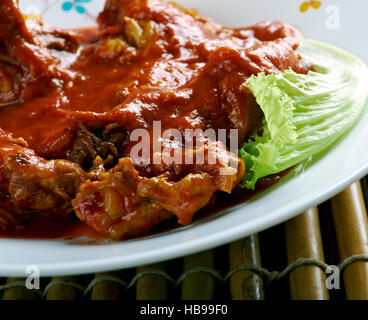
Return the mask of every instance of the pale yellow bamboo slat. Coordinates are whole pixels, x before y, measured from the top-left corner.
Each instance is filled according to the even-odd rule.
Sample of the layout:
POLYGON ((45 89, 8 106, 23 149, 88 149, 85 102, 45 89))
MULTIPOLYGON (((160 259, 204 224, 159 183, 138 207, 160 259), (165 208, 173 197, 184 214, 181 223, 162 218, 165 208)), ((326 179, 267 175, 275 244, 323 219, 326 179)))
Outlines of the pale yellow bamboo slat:
MULTIPOLYGON (((336 232, 338 248, 341 261, 353 255, 364 254, 368 254, 368 227, 367 214, 364 202, 360 183, 356 182, 344 191, 331 200, 333 215, 333 219, 336 232)), ((360 300, 368 300, 368 262, 355 262, 348 266, 344 272, 344 282, 347 299, 360 300)))
MULTIPOLYGON (((39 298, 39 294, 34 290, 30 290, 24 287, 13 287, 15 288, 11 288, 4 290, 4 291, 2 299, 5 300, 35 300, 39 298)), ((22 278, 8 278, 6 282, 6 284, 11 284, 17 282, 21 283, 25 283, 26 279, 22 278)))
MULTIPOLYGON (((299 259, 304 258, 309 258, 324 261, 324 257, 319 222, 318 211, 315 207, 290 220, 285 223, 286 245, 287 250, 288 262, 290 264, 299 259)), ((329 299, 329 294, 326 285, 326 276, 324 271, 315 266, 304 265, 297 268, 292 271, 289 276, 290 293, 292 300, 325 300, 329 299)))
MULTIPOLYGON (((136 300, 168 300, 168 281, 159 275, 149 274, 144 276, 137 281, 136 288, 136 300)), ((162 271, 166 271, 166 264, 162 263, 157 264, 139 267, 137 269, 137 274, 149 270, 162 271)))
MULTIPOLYGON (((264 300, 264 288, 262 278, 257 274, 251 271, 239 271, 230 278, 230 286, 231 298, 234 300, 264 300)), ((261 266, 261 259, 259 245, 258 235, 256 234, 242 240, 234 242, 229 245, 229 258, 230 270, 234 270, 238 265, 252 265, 261 266)))
MULTIPOLYGON (((215 281, 213 277, 209 274, 204 272, 199 272, 187 276, 182 283, 182 300, 210 300, 214 299, 215 293, 215 281)), ((187 272, 196 268, 205 267, 213 270, 214 266, 214 250, 210 250, 185 257, 184 260, 183 273, 187 272)))
MULTIPOLYGON (((124 288, 117 283, 112 282, 108 281, 103 281, 98 283, 93 287, 91 295, 91 300, 118 300, 123 296, 124 292, 123 293, 124 288)), ((109 273, 99 273, 95 274, 95 279, 106 277, 107 276, 118 277, 122 276, 117 272, 111 272, 109 273)))
MULTIPOLYGON (((79 290, 71 286, 63 284, 57 284, 53 286, 47 291, 46 300, 76 300, 80 297, 81 293, 79 290)), ((64 276, 62 277, 52 277, 50 282, 52 283, 53 281, 71 283, 79 283, 78 277, 70 276, 64 276)))

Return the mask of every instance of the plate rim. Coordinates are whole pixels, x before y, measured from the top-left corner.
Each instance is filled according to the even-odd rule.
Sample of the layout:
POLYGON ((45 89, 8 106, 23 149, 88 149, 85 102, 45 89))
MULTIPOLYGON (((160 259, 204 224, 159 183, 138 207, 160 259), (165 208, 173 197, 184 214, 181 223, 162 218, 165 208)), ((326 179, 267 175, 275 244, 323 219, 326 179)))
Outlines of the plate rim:
MULTIPOLYGON (((73 261, 52 263, 42 263, 38 264, 42 278, 43 277, 66 275, 79 275, 118 270, 169 260, 210 249, 220 246, 261 231, 284 222, 289 219, 298 215, 308 209, 329 199, 340 192, 359 179, 368 174, 368 155, 365 162, 359 161, 357 165, 337 183, 326 188, 317 196, 307 196, 304 202, 299 202, 296 204, 287 204, 279 208, 269 215, 263 216, 259 219, 248 221, 246 226, 244 225, 235 226, 229 230, 225 230, 212 234, 208 234, 202 237, 198 237, 190 241, 177 244, 171 244, 159 249, 155 248, 152 252, 147 253, 146 251, 138 252, 128 258, 123 255, 107 258, 86 259, 77 262, 73 261)), ((0 262, 0 277, 25 277, 25 268, 30 264, 20 263, 15 264, 11 263, 8 264, 0 262)), ((232 212, 240 212, 247 209, 241 206, 234 210, 226 209, 232 212)), ((64 240, 55 239, 57 240, 41 240, 51 242, 64 242, 64 240)), ((339 140, 333 148, 337 147, 343 141, 339 140)), ((26 239, 7 239, 6 240, 23 241, 26 239)), ((364 115, 368 120, 367 109, 364 115)), ((158 236, 159 237, 165 237, 166 233, 158 236)), ((0 250, 0 258, 4 254, 0 250)), ((341 140, 345 140, 346 136, 345 134, 341 140)), ((27 241, 34 241, 34 239, 27 239, 27 241)), ((366 59, 361 59, 367 64, 366 59)), ((353 128, 347 134, 349 136, 353 128)), ((358 125, 359 120, 354 126, 358 125)), ((263 192, 258 195, 262 196, 263 192)), ((176 231, 180 232, 180 228, 176 231)), ((5 239, 0 239, 0 242, 5 239)))

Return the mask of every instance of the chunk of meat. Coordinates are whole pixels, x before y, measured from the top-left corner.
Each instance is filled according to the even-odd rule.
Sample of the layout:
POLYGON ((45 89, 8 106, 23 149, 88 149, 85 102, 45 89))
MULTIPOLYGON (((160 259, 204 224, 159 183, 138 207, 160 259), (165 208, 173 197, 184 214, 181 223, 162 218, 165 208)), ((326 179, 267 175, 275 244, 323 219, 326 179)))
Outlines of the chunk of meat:
POLYGON ((304 63, 295 51, 297 49, 298 45, 297 41, 293 40, 278 39, 273 41, 266 41, 245 50, 245 54, 249 61, 249 71, 253 74, 257 74, 260 72, 264 72, 267 74, 273 73, 291 68, 298 73, 306 73, 307 69, 304 63))
POLYGON ((298 43, 292 40, 279 39, 279 40, 264 42, 257 44, 247 49, 234 50, 233 48, 221 47, 213 51, 201 72, 193 84, 194 90, 191 101, 196 116, 201 118, 205 129, 212 128, 216 130, 224 128, 231 128, 238 129, 239 135, 239 142, 241 143, 260 125, 263 114, 250 90, 244 90, 246 81, 249 76, 263 72, 268 74, 291 68, 296 72, 305 74, 306 68, 294 50, 298 47, 298 43), (222 106, 215 109, 214 106, 222 106))
MULTIPOLYGON (((79 218, 95 229, 115 239, 134 236, 151 229, 159 222, 171 218, 173 214, 178 218, 178 222, 182 224, 189 224, 195 212, 207 205, 216 191, 220 190, 230 193, 243 177, 245 170, 243 161, 228 151, 219 141, 201 146, 204 150, 204 164, 180 165, 180 169, 186 168, 189 173, 181 172, 181 177, 179 181, 173 181, 171 175, 167 173, 157 177, 149 178, 141 177, 135 168, 131 158, 122 158, 117 166, 107 172, 101 171, 102 159, 99 166, 95 164, 96 168, 100 168, 96 181, 88 180, 80 186, 79 191, 73 204, 76 213, 79 218), (217 160, 210 161, 211 157, 218 157, 217 160)), ((187 152, 199 154, 201 148, 187 152)))
MULTIPOLYGON (((38 212, 59 218, 67 216, 72 210, 71 201, 74 197, 80 184, 85 180, 85 172, 76 164, 66 160, 46 160, 37 156, 34 151, 28 148, 26 142, 22 139, 16 139, 3 131, 0 131, 0 183, 2 190, 6 190, 9 199, 16 209, 14 213, 23 211, 34 212, 38 212)), ((4 211, 1 215, 5 216, 4 211)))
POLYGON ((163 209, 159 203, 148 200, 143 200, 137 193, 138 185, 141 179, 130 158, 122 158, 116 167, 107 172, 100 172, 99 177, 99 181, 94 181, 88 180, 82 184, 76 197, 72 202, 78 218, 85 222, 94 229, 114 239, 139 235, 150 230, 157 224, 172 217, 172 214, 163 209))
MULTIPOLYGON (((141 197, 154 200, 161 204, 162 207, 176 215, 180 224, 187 224, 192 220, 194 213, 208 204, 215 191, 221 191, 229 193, 238 185, 245 172, 245 166, 242 160, 232 153, 228 151, 222 143, 218 141, 208 140, 196 149, 183 150, 183 158, 181 164, 177 165, 174 163, 162 163, 156 170, 166 172, 162 175, 150 178, 143 178, 138 187, 138 193, 141 197), (174 167, 174 171, 167 171, 169 167, 174 167), (188 164, 188 159, 193 159, 188 164)), ((157 155, 162 158, 166 155, 157 155)))
POLYGON ((194 213, 208 204, 214 193, 217 189, 212 176, 206 173, 190 173, 178 182, 169 181, 165 176, 145 179, 138 185, 138 194, 142 197, 148 199, 153 199, 168 211, 174 213, 178 218, 178 223, 183 224, 187 224, 191 222, 194 213))

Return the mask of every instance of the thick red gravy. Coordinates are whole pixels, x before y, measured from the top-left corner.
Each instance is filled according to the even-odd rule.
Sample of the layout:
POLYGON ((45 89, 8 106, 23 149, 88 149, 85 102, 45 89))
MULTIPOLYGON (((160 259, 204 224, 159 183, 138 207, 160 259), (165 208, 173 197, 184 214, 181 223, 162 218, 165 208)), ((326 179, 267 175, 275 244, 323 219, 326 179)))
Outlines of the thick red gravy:
MULTIPOLYGON (((170 220, 170 229, 178 221, 184 224, 189 223, 195 213, 194 220, 199 219, 244 201, 280 180, 280 176, 267 177, 258 183, 256 193, 236 187, 245 172, 243 161, 231 153, 241 165, 229 183, 217 176, 216 166, 202 165, 154 166, 151 161, 129 164, 131 151, 138 142, 128 138, 134 130, 141 127, 153 136, 153 122, 161 121, 161 130, 173 129, 183 132, 187 129, 239 130, 239 145, 260 125, 263 114, 249 90, 244 84, 249 76, 263 72, 267 74, 290 68, 299 73, 306 71, 296 51, 297 41, 285 38, 300 36, 297 30, 281 22, 268 21, 244 28, 228 28, 172 5, 156 0, 108 0, 98 19, 99 27, 76 30, 63 30, 29 21, 25 24, 19 11, 12 0, 3 0, 0 6, 0 208, 23 222, 0 232, 0 237, 50 239, 79 237, 125 239, 162 231, 157 225, 163 221, 170 220), (109 160, 110 166, 91 176, 91 164, 98 155, 109 160), (177 186, 192 173, 197 174, 187 184, 184 192, 181 184, 175 195, 166 185, 177 186), (99 139, 99 148, 91 151, 92 139, 99 139), (113 143, 120 143, 116 149, 113 143)), ((223 153, 231 154, 224 146, 223 153)))

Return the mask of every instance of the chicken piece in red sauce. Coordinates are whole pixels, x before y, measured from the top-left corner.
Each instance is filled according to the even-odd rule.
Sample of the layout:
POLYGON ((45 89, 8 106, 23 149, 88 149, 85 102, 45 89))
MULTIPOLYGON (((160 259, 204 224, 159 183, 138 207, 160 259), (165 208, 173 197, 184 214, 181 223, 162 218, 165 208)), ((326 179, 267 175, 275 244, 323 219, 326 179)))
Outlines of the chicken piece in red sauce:
POLYGON ((269 21, 245 28, 228 28, 161 0, 107 0, 104 9, 98 17, 98 27, 71 31, 54 28, 37 21, 23 21, 15 4, 9 0, 2 2, 1 18, 6 13, 14 18, 0 19, 4 31, 0 34, 0 128, 25 141, 9 151, 7 143, 0 145, 0 160, 10 153, 26 155, 27 166, 0 167, 3 178, 2 189, 9 213, 28 210, 30 215, 45 214, 63 217, 74 209, 78 218, 107 237, 117 239, 135 236, 152 229, 156 224, 176 216, 180 224, 188 224, 196 212, 215 199, 216 191, 231 193, 241 180, 246 169, 242 160, 227 147, 230 130, 237 130, 239 146, 261 123, 263 114, 249 90, 244 83, 248 77, 259 72, 272 73, 290 68, 299 73, 306 73, 306 68, 295 50, 298 45, 297 41, 285 38, 301 36, 297 30, 281 22, 269 21), (224 140, 202 135, 199 142, 190 148, 185 148, 184 141, 174 141, 154 136, 154 124, 159 120, 161 132, 175 130, 185 136, 186 130, 228 130, 224 140), (173 149, 181 149, 183 155, 196 154, 201 149, 207 155, 200 164, 165 162, 153 163, 154 157, 165 157, 165 152, 157 154, 152 146, 157 145, 165 149, 169 143, 173 149), (138 160, 130 155, 139 142, 130 138, 136 129, 145 129, 149 136, 149 152, 138 160), (212 151, 223 156, 213 163, 207 160, 212 151), (25 179, 24 185, 11 175, 25 179), (35 177, 35 183, 31 184, 27 177, 35 177), (67 177, 64 181, 59 174, 63 174, 67 177), (45 166, 50 168, 48 172, 43 171, 45 166))

